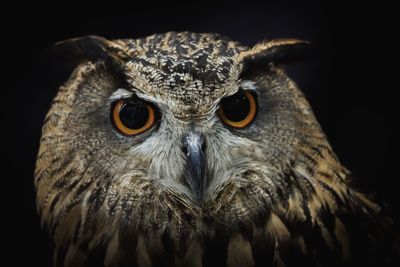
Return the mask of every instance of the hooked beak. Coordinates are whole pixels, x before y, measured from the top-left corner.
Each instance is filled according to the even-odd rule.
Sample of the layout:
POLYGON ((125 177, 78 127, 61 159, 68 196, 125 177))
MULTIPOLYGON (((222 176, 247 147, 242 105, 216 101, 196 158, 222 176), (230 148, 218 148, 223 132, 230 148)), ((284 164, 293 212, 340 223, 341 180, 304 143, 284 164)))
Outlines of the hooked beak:
POLYGON ((205 165, 204 142, 204 138, 202 134, 195 131, 191 130, 187 135, 183 137, 182 142, 183 147, 182 148, 186 156, 187 163, 186 174, 186 181, 192 191, 195 195, 197 201, 201 203, 203 196, 203 192, 205 184, 205 178, 204 180, 205 172, 205 165))

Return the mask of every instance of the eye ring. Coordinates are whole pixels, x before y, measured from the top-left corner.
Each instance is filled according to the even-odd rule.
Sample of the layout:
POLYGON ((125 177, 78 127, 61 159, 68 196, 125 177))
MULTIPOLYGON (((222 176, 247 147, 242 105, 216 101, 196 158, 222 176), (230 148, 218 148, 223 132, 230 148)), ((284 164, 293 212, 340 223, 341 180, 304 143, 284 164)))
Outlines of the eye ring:
POLYGON ((155 121, 155 110, 153 106, 148 103, 142 103, 138 104, 132 103, 126 100, 118 100, 114 105, 112 111, 112 118, 115 128, 123 134, 127 136, 132 136, 140 134, 150 129, 154 125, 155 121), (134 120, 135 117, 142 116, 141 120, 134 125, 135 122, 131 123, 132 125, 128 125, 127 120, 134 120), (137 111, 138 114, 134 114, 133 111, 137 111), (126 118, 121 118, 122 115, 126 118), (148 117, 143 119, 143 116, 148 117))
POLYGON ((250 124, 254 119, 256 115, 257 111, 257 103, 255 97, 252 93, 248 91, 244 91, 236 95, 231 96, 221 101, 220 107, 218 111, 219 116, 222 121, 229 126, 240 129, 244 128, 250 124), (234 109, 241 108, 241 105, 246 107, 246 109, 248 104, 248 110, 244 117, 237 120, 234 119, 235 113, 232 117, 232 114, 226 114, 229 113, 229 106, 225 107, 226 103, 223 102, 228 102, 228 100, 230 105, 232 105, 232 101, 238 105, 234 107, 230 106, 231 110, 234 109), (247 104, 245 100, 247 100, 247 104))

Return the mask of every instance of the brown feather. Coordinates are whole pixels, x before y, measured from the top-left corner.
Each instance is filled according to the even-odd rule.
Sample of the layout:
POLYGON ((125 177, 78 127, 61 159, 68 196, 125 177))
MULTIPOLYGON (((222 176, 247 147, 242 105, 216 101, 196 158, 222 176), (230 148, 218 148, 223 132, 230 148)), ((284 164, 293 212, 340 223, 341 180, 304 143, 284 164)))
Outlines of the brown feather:
POLYGON ((242 234, 238 233, 232 235, 229 241, 227 252, 227 267, 250 267, 255 265, 252 253, 252 248, 250 242, 244 238, 242 234))

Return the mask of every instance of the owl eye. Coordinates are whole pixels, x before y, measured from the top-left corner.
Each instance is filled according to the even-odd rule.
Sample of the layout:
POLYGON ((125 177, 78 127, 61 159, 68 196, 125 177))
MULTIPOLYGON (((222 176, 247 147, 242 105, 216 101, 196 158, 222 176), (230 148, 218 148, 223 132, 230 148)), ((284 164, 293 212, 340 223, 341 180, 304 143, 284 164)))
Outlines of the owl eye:
POLYGON ((229 126, 236 128, 243 128, 247 126, 252 122, 255 117, 257 109, 257 104, 254 96, 251 92, 247 91, 242 91, 237 93, 222 100, 218 112, 219 116, 223 122, 229 126))
POLYGON ((126 100, 120 100, 114 104, 112 112, 112 116, 113 122, 115 126, 121 133, 125 135, 130 136, 136 135, 144 132, 149 129, 154 125, 155 121, 155 108, 150 104, 142 101, 138 102, 130 102, 126 100))

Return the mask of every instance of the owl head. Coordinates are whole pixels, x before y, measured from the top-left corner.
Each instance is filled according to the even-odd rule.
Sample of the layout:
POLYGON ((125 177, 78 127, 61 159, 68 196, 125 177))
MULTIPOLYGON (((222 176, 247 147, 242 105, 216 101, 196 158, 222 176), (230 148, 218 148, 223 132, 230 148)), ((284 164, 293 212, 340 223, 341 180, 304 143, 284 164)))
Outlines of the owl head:
POLYGON ((153 266, 157 263, 196 266, 207 265, 207 258, 221 242, 224 249, 222 255, 228 265, 254 266, 260 248, 273 247, 291 239, 301 251, 307 246, 299 226, 319 225, 320 233, 328 245, 343 244, 342 256, 346 257, 343 223, 336 214, 351 207, 347 200, 352 197, 362 199, 362 195, 349 189, 347 170, 340 165, 301 91, 282 69, 284 63, 299 60, 309 55, 311 46, 308 42, 290 39, 261 42, 250 48, 216 34, 180 33, 170 32, 139 39, 106 40, 100 37, 90 36, 69 40, 55 45, 77 58, 77 66, 67 82, 61 86, 45 119, 35 173, 38 211, 56 246, 55 263, 67 266, 83 266, 93 261, 92 255, 102 255, 100 262, 106 266, 120 266, 126 262, 143 266, 153 266), (320 216, 325 213, 333 215, 332 230, 325 226, 320 216))

